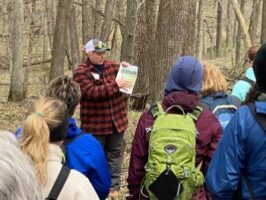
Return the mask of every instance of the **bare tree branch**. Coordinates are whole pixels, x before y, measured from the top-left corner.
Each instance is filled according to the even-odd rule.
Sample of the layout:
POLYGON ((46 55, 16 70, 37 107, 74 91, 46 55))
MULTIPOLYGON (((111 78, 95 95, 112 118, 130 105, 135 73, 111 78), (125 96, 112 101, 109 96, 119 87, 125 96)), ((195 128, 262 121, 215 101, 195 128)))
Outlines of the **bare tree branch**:
MULTIPOLYGON (((92 5, 91 4, 89 5, 92 10, 93 10, 98 14, 103 17, 104 17, 104 13, 102 11, 98 10, 92 5)), ((117 19, 113 17, 113 19, 112 20, 117 23, 123 28, 125 28, 125 25, 117 19)), ((83 6, 81 5, 83 4, 76 1, 74 1, 74 4, 79 6, 83 6)))

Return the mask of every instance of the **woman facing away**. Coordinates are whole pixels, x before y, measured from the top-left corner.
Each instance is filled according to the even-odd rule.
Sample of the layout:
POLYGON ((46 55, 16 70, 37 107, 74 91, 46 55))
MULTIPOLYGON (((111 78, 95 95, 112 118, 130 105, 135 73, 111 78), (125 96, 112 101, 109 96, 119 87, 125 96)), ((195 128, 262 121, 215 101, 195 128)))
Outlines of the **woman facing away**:
POLYGON ((201 92, 202 96, 200 103, 202 107, 205 107, 212 111, 216 116, 220 123, 223 128, 224 129, 230 120, 233 114, 241 104, 241 102, 237 97, 230 95, 227 94, 228 86, 225 78, 221 70, 216 66, 208 62, 203 62, 204 67, 203 68, 203 87, 201 92))
MULTIPOLYGON (((21 149, 24 153, 30 157, 33 163, 38 180, 46 197, 48 196, 63 165, 64 161, 64 155, 60 147, 60 146, 67 135, 68 119, 69 118, 67 108, 63 102, 50 98, 40 98, 34 103, 31 114, 29 114, 24 123, 22 135, 19 141, 21 149)), ((75 170, 71 170, 69 175, 57 199, 60 200, 97 200, 99 199, 89 180, 84 176, 75 170)))

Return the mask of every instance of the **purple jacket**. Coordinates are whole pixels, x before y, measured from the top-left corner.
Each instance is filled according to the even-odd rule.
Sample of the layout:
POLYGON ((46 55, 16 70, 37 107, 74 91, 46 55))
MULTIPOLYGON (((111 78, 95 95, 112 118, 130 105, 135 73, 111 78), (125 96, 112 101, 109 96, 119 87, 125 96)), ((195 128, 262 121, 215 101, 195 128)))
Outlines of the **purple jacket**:
MULTIPOLYGON (((127 182, 130 196, 126 199, 146 199, 142 196, 139 198, 140 194, 140 190, 141 184, 145 174, 145 170, 144 167, 147 161, 148 157, 148 150, 149 138, 150 134, 147 134, 145 128, 149 128, 153 125, 154 117, 147 111, 142 114, 140 118, 136 129, 134 138, 132 144, 131 154, 129 166, 129 172, 127 182)), ((211 112, 207 110, 203 110, 196 123, 197 130, 199 131, 199 135, 197 138, 197 143, 196 150, 197 154, 196 159, 196 165, 203 161, 202 169, 201 169, 204 175, 206 174, 208 165, 215 150, 219 139, 221 135, 222 130, 218 121, 215 116, 211 112)), ((163 108, 166 109, 172 105, 181 105, 186 112, 192 112, 199 103, 200 95, 184 92, 172 92, 164 97, 162 104, 163 108)), ((199 192, 199 199, 202 200, 209 199, 206 193, 204 188, 202 187, 199 192)))

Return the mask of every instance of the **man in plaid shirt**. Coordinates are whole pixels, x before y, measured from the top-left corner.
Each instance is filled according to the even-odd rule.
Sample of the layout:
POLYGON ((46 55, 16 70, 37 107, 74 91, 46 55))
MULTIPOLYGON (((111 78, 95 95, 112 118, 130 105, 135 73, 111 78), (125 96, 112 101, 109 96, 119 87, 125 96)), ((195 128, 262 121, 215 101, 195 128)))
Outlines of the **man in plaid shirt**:
MULTIPOLYGON (((127 111, 127 97, 118 90, 121 88, 127 88, 131 85, 129 81, 122 79, 116 80, 116 76, 119 68, 119 63, 112 62, 105 59, 106 51, 110 50, 107 45, 98 39, 92 39, 85 45, 85 51, 88 57, 87 61, 79 66, 75 71, 74 76, 74 80, 79 83, 81 89, 82 95, 80 102, 80 111, 81 127, 84 131, 92 133, 101 143, 105 151, 111 174, 111 185, 110 196, 116 198, 117 198, 121 183, 120 177, 121 173, 122 153, 121 151, 124 133, 128 126, 127 111)), ((123 62, 121 64, 126 67, 129 63, 123 62)))

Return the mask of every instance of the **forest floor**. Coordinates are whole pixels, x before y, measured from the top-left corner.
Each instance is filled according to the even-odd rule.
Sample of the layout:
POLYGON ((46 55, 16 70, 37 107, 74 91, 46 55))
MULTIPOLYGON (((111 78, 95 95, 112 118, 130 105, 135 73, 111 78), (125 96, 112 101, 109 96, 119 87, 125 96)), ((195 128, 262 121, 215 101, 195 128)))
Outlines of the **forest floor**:
MULTIPOLYGON (((9 71, 5 70, 0 70, 0 129, 8 130, 14 132, 16 128, 20 126, 25 118, 27 113, 26 108, 28 104, 28 100, 24 100, 23 102, 15 103, 7 102, 7 99, 9 87, 9 82, 10 78, 9 71)), ((127 194, 126 180, 128 172, 128 167, 131 148, 131 144, 134 134, 134 133, 140 113, 139 112, 129 111, 128 115, 129 119, 129 127, 125 134, 125 138, 126 146, 124 155, 123 159, 122 172, 122 186, 121 195, 119 199, 125 199, 125 195, 127 194)), ((45 84, 47 78, 44 71, 34 69, 29 76, 30 77, 29 81, 28 92, 27 97, 33 96, 44 95, 46 90, 47 84, 45 84)), ((225 58, 228 60, 223 59, 215 60, 214 63, 222 67, 223 71, 227 71, 230 67, 230 58, 225 58), (223 64, 228 62, 227 66, 223 64)), ((77 109, 74 117, 79 118, 79 109, 77 109)), ((228 73, 225 73, 229 81, 233 79, 228 73)))

